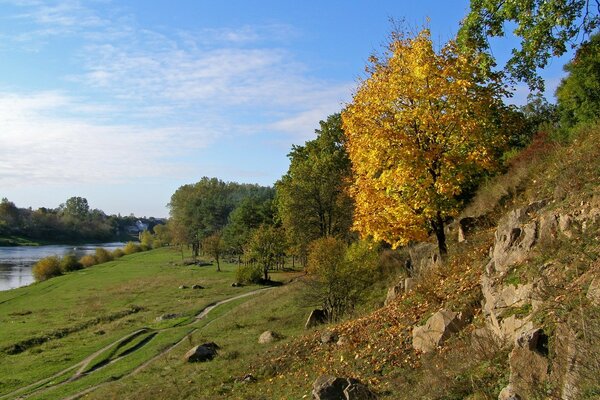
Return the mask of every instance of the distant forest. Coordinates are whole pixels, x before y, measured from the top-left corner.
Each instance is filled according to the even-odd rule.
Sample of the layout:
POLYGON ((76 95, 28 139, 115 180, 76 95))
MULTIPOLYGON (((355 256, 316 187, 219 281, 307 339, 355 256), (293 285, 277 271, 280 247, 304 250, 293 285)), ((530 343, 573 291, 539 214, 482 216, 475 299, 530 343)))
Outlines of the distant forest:
POLYGON ((80 197, 72 197, 56 208, 49 208, 41 207, 36 210, 29 208, 20 208, 4 197, 0 203, 0 239, 0 244, 10 245, 19 243, 21 238, 37 241, 53 243, 77 243, 87 241, 98 241, 127 240, 137 236, 139 232, 145 229, 151 229, 156 225, 166 221, 154 218, 140 218, 133 215, 126 216, 105 214, 102 210, 90 208, 87 199, 80 197))

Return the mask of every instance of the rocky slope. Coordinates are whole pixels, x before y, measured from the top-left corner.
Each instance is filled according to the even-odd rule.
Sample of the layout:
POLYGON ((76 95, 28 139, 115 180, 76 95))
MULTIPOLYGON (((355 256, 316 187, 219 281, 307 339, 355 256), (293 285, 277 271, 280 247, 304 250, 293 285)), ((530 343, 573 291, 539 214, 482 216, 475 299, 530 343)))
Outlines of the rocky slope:
POLYGON ((514 160, 508 172, 485 186, 459 219, 448 227, 450 248, 448 262, 442 263, 432 243, 419 244, 409 250, 412 269, 400 272, 396 283, 390 289, 384 306, 371 314, 333 326, 322 327, 293 342, 284 344, 265 355, 264 360, 251 368, 259 383, 269 381, 269 393, 283 392, 319 398, 308 384, 323 375, 356 379, 369 387, 378 398, 469 399, 592 399, 600 396, 600 251, 600 128, 584 129, 570 145, 557 145, 541 138, 514 160))

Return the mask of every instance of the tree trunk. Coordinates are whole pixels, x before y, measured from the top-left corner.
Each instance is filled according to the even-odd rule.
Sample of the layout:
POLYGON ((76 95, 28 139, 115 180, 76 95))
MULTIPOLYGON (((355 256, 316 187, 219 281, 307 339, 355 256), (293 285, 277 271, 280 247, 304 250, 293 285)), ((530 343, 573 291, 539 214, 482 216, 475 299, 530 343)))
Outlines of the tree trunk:
POLYGON ((444 223, 440 212, 438 212, 436 218, 433 222, 432 225, 437 239, 440 256, 442 260, 446 260, 447 256, 447 248, 444 227, 444 223))

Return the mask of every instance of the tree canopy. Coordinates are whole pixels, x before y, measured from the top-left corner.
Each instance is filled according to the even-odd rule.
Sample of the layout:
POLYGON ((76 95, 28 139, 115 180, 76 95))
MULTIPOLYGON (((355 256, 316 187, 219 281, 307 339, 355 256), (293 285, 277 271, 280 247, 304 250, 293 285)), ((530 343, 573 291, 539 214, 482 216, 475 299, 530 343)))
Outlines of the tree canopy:
POLYGON ((250 184, 243 184, 232 182, 224 182, 216 178, 203 177, 198 183, 181 186, 172 196, 169 204, 171 217, 171 227, 174 239, 181 244, 188 244, 192 246, 194 256, 198 255, 201 241, 212 234, 225 228, 229 221, 230 213, 247 197, 266 197, 265 193, 272 192, 272 189, 250 184))
POLYGON ((537 73, 538 68, 544 68, 551 57, 563 55, 567 50, 569 45, 574 46, 597 28, 600 22, 600 0, 471 0, 469 13, 463 21, 459 34, 459 41, 463 45, 486 51, 491 61, 492 57, 490 49, 489 37, 504 37, 507 23, 515 27, 513 33, 521 39, 520 48, 513 49, 512 55, 505 68, 515 79, 527 82, 531 89, 543 89, 543 81, 537 73))
POLYGON ((434 50, 429 31, 425 29, 413 37, 397 33, 383 58, 372 57, 369 68, 370 76, 360 84, 352 102, 342 114, 349 156, 352 162, 353 180, 350 190, 355 202, 354 228, 363 236, 372 236, 376 241, 383 240, 396 247, 412 240, 425 240, 432 230, 436 235, 441 254, 446 253, 444 221, 458 211, 460 203, 459 197, 467 183, 483 170, 493 168, 499 150, 506 140, 498 127, 504 109, 501 98, 504 93, 499 77, 487 71, 482 71, 482 58, 480 53, 459 51, 455 42, 450 42, 438 53, 434 50))
POLYGON ((556 92, 558 103, 558 109, 561 125, 566 128, 572 127, 578 123, 592 121, 598 119, 600 112, 600 34, 596 34, 579 48, 573 60, 564 67, 569 74, 561 83, 556 92))
POLYGON ((305 246, 314 239, 327 236, 347 237, 352 221, 352 202, 345 189, 346 189, 351 172, 350 162, 344 144, 345 138, 341 125, 341 114, 333 114, 324 121, 320 121, 320 129, 316 130, 317 138, 306 142, 303 146, 294 145, 288 156, 290 160, 290 166, 286 174, 276 184, 276 198, 278 214, 293 244, 299 246, 305 246))

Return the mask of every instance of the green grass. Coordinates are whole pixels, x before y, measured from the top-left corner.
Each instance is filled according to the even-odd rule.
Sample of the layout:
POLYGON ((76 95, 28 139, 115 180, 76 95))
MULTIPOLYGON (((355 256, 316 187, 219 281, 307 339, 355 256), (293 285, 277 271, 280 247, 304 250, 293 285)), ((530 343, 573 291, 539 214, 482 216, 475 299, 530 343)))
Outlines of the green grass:
MULTIPOLYGON (((251 300, 251 296, 224 304, 210 313, 206 319, 194 323, 194 316, 209 304, 260 288, 260 286, 230 287, 234 279, 236 266, 229 264, 221 265, 222 272, 216 272, 214 267, 182 266, 180 252, 165 248, 126 256, 120 259, 21 288, 0 293, 0 350, 0 389, 0 397, 17 389, 47 378, 83 360, 100 349, 143 327, 148 327, 150 331, 118 346, 114 346, 99 355, 87 365, 86 371, 97 368, 92 374, 40 394, 38 398, 54 398, 81 390, 93 384, 121 376, 157 354, 165 347, 179 341, 190 331, 201 327, 219 314, 251 300), (177 313, 179 318, 158 322, 155 318, 166 313, 177 313), (201 284, 205 290, 179 289, 180 285, 191 285, 201 284), (19 351, 8 351, 20 344, 19 351)), ((290 279, 282 273, 273 273, 275 279, 290 279)), ((65 380, 73 371, 52 381, 65 380)))

